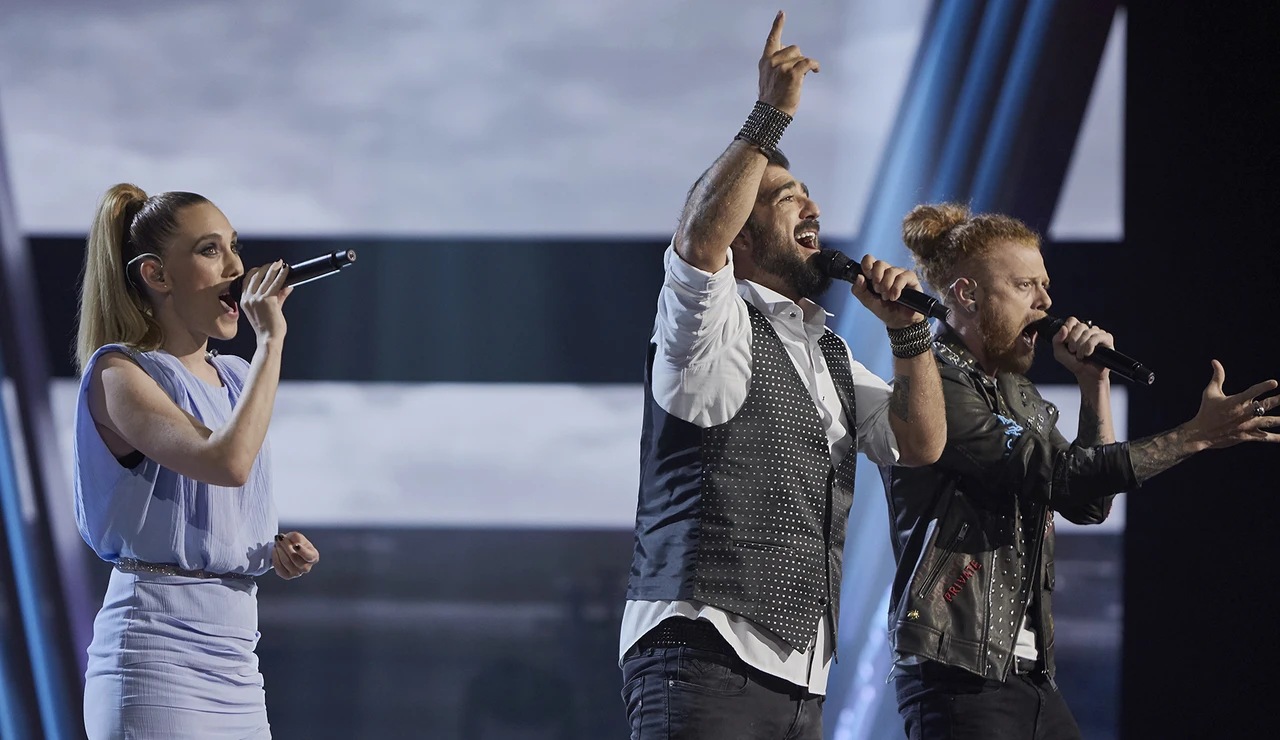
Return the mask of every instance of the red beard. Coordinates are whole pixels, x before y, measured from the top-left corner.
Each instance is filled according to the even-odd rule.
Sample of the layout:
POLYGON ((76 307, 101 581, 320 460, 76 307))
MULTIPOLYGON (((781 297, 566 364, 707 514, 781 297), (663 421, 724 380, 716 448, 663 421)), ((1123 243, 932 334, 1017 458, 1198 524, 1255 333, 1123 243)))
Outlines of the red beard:
POLYGON ((1022 330, 1027 324, 1010 322, 1002 318, 989 309, 990 304, 984 301, 980 306, 978 327, 987 361, 997 373, 1001 371, 1024 374, 1030 369, 1034 359, 1034 346, 1029 352, 1024 346, 1021 340, 1022 330))

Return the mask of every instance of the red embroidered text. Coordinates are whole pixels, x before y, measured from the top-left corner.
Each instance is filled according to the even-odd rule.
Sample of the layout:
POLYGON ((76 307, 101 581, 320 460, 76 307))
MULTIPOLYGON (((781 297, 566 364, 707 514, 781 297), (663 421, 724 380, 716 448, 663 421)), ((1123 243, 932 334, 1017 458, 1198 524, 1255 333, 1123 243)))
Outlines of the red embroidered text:
POLYGON ((958 595, 965 585, 976 573, 982 566, 977 560, 971 560, 969 564, 965 567, 960 575, 946 591, 943 597, 950 603, 956 595, 958 595))

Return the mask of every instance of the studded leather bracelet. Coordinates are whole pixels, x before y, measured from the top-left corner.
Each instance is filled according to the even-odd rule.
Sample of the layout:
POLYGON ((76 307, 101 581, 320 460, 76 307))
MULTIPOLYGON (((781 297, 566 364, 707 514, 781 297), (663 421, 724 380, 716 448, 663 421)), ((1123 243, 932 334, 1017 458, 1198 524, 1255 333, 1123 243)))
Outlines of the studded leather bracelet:
POLYGON ((895 357, 905 359, 915 357, 929 350, 932 344, 932 334, 929 321, 926 319, 900 329, 887 328, 887 332, 890 342, 892 352, 895 357))
POLYGON ((734 140, 744 140, 760 149, 767 157, 774 152, 786 128, 793 120, 792 116, 762 101, 757 101, 751 113, 734 140))

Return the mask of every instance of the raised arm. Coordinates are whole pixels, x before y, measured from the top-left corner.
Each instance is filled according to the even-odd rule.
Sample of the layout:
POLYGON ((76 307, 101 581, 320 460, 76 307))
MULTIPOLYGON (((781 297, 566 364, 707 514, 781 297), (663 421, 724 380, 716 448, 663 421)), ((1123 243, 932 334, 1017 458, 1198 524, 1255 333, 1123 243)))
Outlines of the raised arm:
POLYGON ((925 317, 893 302, 900 296, 904 288, 921 289, 918 277, 911 272, 865 255, 862 264, 862 273, 852 286, 852 294, 886 324, 894 356, 894 381, 889 410, 889 421, 899 448, 899 464, 905 466, 929 465, 938 460, 946 444, 948 423, 939 371, 931 349, 930 333, 925 317), (869 276, 874 295, 868 289, 867 279, 861 275, 869 276))
MULTIPOLYGON (((767 163, 767 157, 757 142, 741 138, 734 141, 693 186, 685 205, 675 239, 676 252, 689 264, 708 272, 715 272, 726 266, 728 248, 749 219, 767 163)), ((818 72, 818 62, 803 56, 797 46, 781 47, 781 34, 786 14, 779 12, 769 33, 759 65, 759 100, 784 114, 788 122, 797 110, 804 75, 811 70, 818 72)))
MULTIPOLYGON (((1130 453, 1136 478, 1139 484, 1202 450, 1233 445, 1243 441, 1280 441, 1280 435, 1266 430, 1280 426, 1280 420, 1266 415, 1278 402, 1276 397, 1258 400, 1259 396, 1276 388, 1276 381, 1270 380, 1258 384, 1239 394, 1228 396, 1222 391, 1226 372, 1215 359, 1211 379, 1202 396, 1201 408, 1193 420, 1174 429, 1131 443, 1130 453)), ((1053 340, 1055 358, 1076 375, 1081 389, 1081 409, 1077 445, 1093 447, 1116 441, 1111 417, 1109 371, 1083 361, 1098 346, 1113 347, 1112 336, 1097 327, 1069 318, 1053 340)))
POLYGON ((1280 442, 1280 434, 1266 430, 1280 427, 1280 417, 1267 414, 1280 404, 1280 396, 1259 397, 1277 387, 1275 379, 1259 383, 1241 393, 1229 396, 1223 393, 1224 370, 1215 360, 1213 376, 1203 395, 1200 410, 1192 420, 1172 430, 1130 443, 1106 443, 1090 446, 1079 440, 1064 448, 1060 434, 1048 439, 990 412, 980 394, 963 378, 944 377, 948 422, 948 444, 939 465, 975 481, 974 491, 989 491, 1001 496, 1009 490, 1037 499, 1062 512, 1079 512, 1085 524, 1105 517, 1108 497, 1134 487, 1202 450, 1229 446, 1246 441, 1280 442))
MULTIPOLYGON (((1081 448, 1092 448, 1116 442, 1112 415, 1109 370, 1084 361, 1098 346, 1113 347, 1113 337, 1100 328, 1070 316, 1052 340, 1055 358, 1075 374, 1081 394, 1080 410, 1075 445, 1081 448)), ((1070 521, 1079 524, 1100 524, 1109 516, 1114 495, 1082 501, 1056 500, 1053 508, 1070 521)), ((1050 433, 1054 444, 1066 449, 1070 447, 1056 428, 1050 433)))
POLYGON ((95 423, 160 465, 192 479, 220 486, 238 487, 245 484, 267 433, 279 379, 282 348, 286 325, 280 308, 291 289, 283 287, 287 270, 280 262, 248 274, 240 304, 256 331, 258 342, 244 390, 227 424, 214 431, 177 406, 158 384, 133 360, 119 353, 106 353, 94 366, 89 389, 89 409, 95 423))
POLYGON ((1082 322, 1070 316, 1052 339, 1054 358, 1075 375, 1081 392, 1081 403, 1076 443, 1087 448, 1116 442, 1112 417, 1109 371, 1101 366, 1084 361, 1098 346, 1113 347, 1113 336, 1091 323, 1082 322))

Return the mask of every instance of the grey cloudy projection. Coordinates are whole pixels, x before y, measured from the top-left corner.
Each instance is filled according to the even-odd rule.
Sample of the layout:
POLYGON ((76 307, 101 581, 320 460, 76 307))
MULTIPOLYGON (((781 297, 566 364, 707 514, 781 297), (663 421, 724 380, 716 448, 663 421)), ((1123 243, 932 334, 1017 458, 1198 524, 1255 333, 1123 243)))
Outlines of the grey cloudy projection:
MULTIPOLYGON (((756 63, 776 7, 761 1, 486 0, 462 3, 311 0, 200 3, 8 0, 0 9, 0 109, 23 226, 29 233, 83 233, 97 197, 111 183, 128 179, 149 190, 188 189, 208 195, 227 212, 241 233, 305 235, 657 235, 671 232, 687 188, 733 137, 756 97, 756 63)), ((828 234, 853 233, 918 40, 926 3, 912 0, 885 8, 831 0, 799 3, 788 11, 787 36, 824 65, 807 85, 803 109, 784 142, 798 172, 828 209, 828 234)))
MULTIPOLYGON (((776 6, 759 0, 655 0, 478 0, 461 3, 315 0, 235 1, 207 3, 8 0, 0 6, 0 113, 23 229, 32 234, 83 234, 99 193, 115 181, 133 181, 150 191, 189 189, 208 195, 226 211, 241 232, 253 235, 564 236, 657 236, 671 233, 687 188, 735 134, 756 96, 756 62, 776 6)), ((822 72, 807 81, 801 111, 782 144, 821 206, 827 235, 855 237, 922 31, 927 1, 809 0, 789 5, 785 39, 822 63, 822 72)), ((1117 238, 1122 233, 1119 167, 1123 78, 1123 16, 1119 17, 1051 232, 1063 238, 1117 238)))

